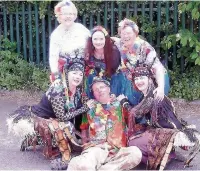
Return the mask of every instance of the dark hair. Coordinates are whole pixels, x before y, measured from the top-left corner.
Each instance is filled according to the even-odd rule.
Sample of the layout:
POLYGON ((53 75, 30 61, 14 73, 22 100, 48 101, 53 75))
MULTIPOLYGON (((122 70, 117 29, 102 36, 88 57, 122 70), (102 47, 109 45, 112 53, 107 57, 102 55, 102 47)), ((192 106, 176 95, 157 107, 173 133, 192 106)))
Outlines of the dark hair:
POLYGON ((93 28, 91 32, 91 37, 88 38, 86 48, 86 52, 85 57, 86 65, 90 60, 93 55, 94 57, 94 53, 95 47, 93 46, 92 39, 93 34, 97 31, 101 31, 105 36, 104 56, 104 58, 106 66, 105 75, 109 77, 111 77, 116 71, 121 62, 120 52, 114 44, 112 40, 105 29, 101 26, 97 26, 93 28))

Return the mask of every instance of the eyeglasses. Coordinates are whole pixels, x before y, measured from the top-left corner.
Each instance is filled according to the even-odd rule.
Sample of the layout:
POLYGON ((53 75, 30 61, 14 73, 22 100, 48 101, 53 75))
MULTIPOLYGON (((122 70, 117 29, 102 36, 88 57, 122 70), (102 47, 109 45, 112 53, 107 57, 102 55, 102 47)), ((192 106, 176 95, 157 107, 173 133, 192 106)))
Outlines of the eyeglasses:
POLYGON ((65 16, 74 16, 76 14, 74 13, 60 13, 60 15, 65 16))

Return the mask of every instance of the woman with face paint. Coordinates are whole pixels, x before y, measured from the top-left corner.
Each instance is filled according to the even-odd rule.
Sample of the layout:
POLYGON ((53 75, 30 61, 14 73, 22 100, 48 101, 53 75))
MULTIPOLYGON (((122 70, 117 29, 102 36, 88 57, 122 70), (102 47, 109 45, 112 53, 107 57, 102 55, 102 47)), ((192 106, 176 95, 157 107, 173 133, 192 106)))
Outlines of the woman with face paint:
POLYGON ((124 95, 120 95, 118 99, 125 108, 128 109, 129 115, 129 133, 129 137, 128 146, 136 146, 142 151, 143 155, 142 163, 148 164, 149 169, 156 169, 160 164, 160 170, 163 170, 167 162, 168 158, 176 154, 174 153, 168 154, 172 151, 173 147, 180 147, 183 149, 187 149, 188 147, 192 147, 192 153, 188 157, 184 164, 185 166, 189 166, 189 164, 198 152, 200 147, 200 133, 196 130, 194 125, 188 125, 187 122, 179 118, 175 112, 174 106, 170 99, 166 95, 161 102, 158 103, 155 99, 154 91, 156 86, 156 82, 148 66, 139 66, 134 69, 132 79, 133 85, 137 90, 142 92, 143 96, 139 104, 132 108, 127 100, 124 95))
MULTIPOLYGON (((158 57, 157 56, 155 49, 147 42, 143 40, 138 36, 139 32, 139 29, 135 22, 132 21, 128 19, 124 19, 119 23, 118 34, 120 35, 121 39, 116 39, 116 44, 119 49, 121 53, 122 61, 121 70, 127 78, 128 78, 132 77, 130 75, 131 71, 135 68, 138 63, 141 64, 145 64, 152 68, 152 71, 158 85, 154 92, 156 96, 155 97, 157 101, 162 101, 163 97, 164 99, 164 94, 168 94, 169 90, 169 78, 166 70, 161 63, 158 57)), ((129 81, 128 79, 124 85, 126 88, 123 94, 125 94, 133 105, 138 103, 138 101, 137 101, 140 96, 134 88, 132 88, 130 79, 129 81)))
POLYGON ((89 37, 90 33, 88 29, 86 27, 79 23, 75 23, 75 21, 77 17, 77 9, 73 3, 69 0, 63 0, 56 5, 54 11, 58 21, 60 23, 58 27, 53 31, 50 37, 49 57, 49 61, 50 67, 52 73, 50 79, 51 77, 51 81, 53 81, 58 78, 60 78, 61 74, 63 70, 63 66, 67 59, 75 58, 84 59, 84 51, 87 39, 89 37))
POLYGON ((64 66, 64 71, 62 75, 62 79, 54 81, 48 90, 43 96, 39 104, 31 106, 23 106, 10 115, 7 121, 9 131, 22 138, 23 139, 21 147, 22 151, 26 150, 29 146, 42 145, 44 146, 44 155, 48 158, 57 157, 60 153, 62 158, 58 158, 51 161, 51 168, 57 170, 66 169, 71 158, 71 148, 76 146, 80 150, 82 147, 78 143, 77 139, 75 135, 76 130, 80 128, 81 120, 81 114, 85 113, 89 109, 86 103, 87 99, 82 90, 83 90, 84 65, 82 60, 75 59, 77 60, 69 61, 64 66), (74 119, 75 121, 75 126, 74 123, 74 119))
POLYGON ((118 48, 114 45, 112 40, 110 38, 106 29, 101 26, 97 26, 91 30, 91 37, 89 37, 87 42, 85 59, 86 63, 86 68, 85 72, 86 76, 86 92, 89 98, 94 98, 90 89, 90 85, 92 84, 93 78, 97 76, 107 80, 110 82, 111 86, 111 93, 114 94, 116 93, 117 89, 121 89, 121 82, 120 80, 122 76, 122 74, 118 73, 117 70, 121 62, 120 52, 119 52, 118 48))

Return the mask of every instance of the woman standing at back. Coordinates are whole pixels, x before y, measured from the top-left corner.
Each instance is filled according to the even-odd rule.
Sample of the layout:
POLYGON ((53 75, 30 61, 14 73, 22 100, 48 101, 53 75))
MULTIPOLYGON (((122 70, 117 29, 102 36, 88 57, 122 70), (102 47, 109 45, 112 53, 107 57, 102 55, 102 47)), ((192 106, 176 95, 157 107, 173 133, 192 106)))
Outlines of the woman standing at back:
POLYGON ((121 63, 121 58, 120 53, 118 49, 113 43, 113 42, 107 32, 106 29, 101 26, 95 26, 91 31, 91 35, 88 39, 86 49, 85 61, 86 63, 86 68, 85 72, 86 76, 86 92, 89 98, 93 98, 90 87, 92 83, 93 79, 93 78, 97 76, 105 79, 109 81, 111 85, 111 93, 115 94, 117 90, 117 89, 121 89, 121 85, 119 81, 121 76, 120 75, 117 71, 118 68, 121 63))
POLYGON ((63 67, 67 60, 70 60, 74 58, 84 59, 84 51, 87 39, 89 37, 90 33, 88 29, 86 27, 79 23, 75 23, 76 18, 78 13, 77 9, 73 3, 69 0, 63 0, 56 5, 54 9, 55 15, 56 16, 59 23, 60 23, 58 27, 53 31, 50 37, 49 57, 49 61, 51 72, 51 81, 53 81, 58 78, 60 78, 61 74, 63 71, 63 67))
POLYGON ((157 86, 155 90, 155 99, 158 101, 162 101, 164 97, 164 94, 168 94, 169 90, 169 78, 166 70, 160 61, 158 57, 154 48, 147 42, 139 37, 139 29, 136 23, 128 19, 123 19, 119 24, 118 33, 122 39, 116 40, 116 44, 119 49, 121 54, 122 60, 121 70, 127 78, 123 85, 125 86, 125 91, 121 94, 123 94, 128 97, 128 99, 131 103, 133 105, 137 104, 139 101, 141 96, 132 85, 131 80, 130 82, 131 72, 133 72, 135 68, 138 64, 145 64, 150 67, 157 84, 157 86))

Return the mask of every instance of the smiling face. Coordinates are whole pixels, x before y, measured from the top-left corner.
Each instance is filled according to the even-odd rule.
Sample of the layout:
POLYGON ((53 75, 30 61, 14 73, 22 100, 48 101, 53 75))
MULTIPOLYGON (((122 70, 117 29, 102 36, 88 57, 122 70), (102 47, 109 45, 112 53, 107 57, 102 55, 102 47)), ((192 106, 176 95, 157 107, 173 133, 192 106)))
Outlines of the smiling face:
POLYGON ((83 72, 81 71, 70 71, 69 70, 68 75, 69 86, 76 87, 80 85, 83 79, 83 72))
POLYGON ((103 49, 105 45, 105 37, 104 33, 100 31, 96 31, 92 36, 92 43, 96 50, 97 49, 100 50, 98 49, 103 49))
POLYGON ((139 77, 135 77, 134 80, 135 86, 136 86, 138 90, 143 92, 143 94, 146 94, 148 88, 149 82, 149 78, 146 76, 141 76, 139 77))
POLYGON ((104 104, 108 103, 110 100, 110 87, 103 82, 97 82, 93 84, 92 88, 95 99, 101 103, 104 104))
POLYGON ((76 19, 77 17, 77 16, 74 9, 72 7, 68 6, 63 6, 63 8, 62 6, 60 10, 59 19, 60 23, 66 26, 67 27, 73 26, 72 25, 76 19))
POLYGON ((124 46, 129 47, 131 47, 133 44, 137 36, 136 34, 130 26, 127 26, 121 30, 121 35, 120 33, 122 44, 123 42, 124 46))

